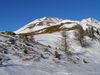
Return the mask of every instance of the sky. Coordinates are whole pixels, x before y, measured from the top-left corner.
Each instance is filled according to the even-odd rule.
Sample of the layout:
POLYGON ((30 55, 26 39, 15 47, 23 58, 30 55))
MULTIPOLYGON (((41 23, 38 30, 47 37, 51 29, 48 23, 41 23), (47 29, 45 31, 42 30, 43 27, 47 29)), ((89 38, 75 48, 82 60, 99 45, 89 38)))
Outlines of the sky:
POLYGON ((0 31, 16 31, 18 29, 22 27, 28 23, 38 18, 47 17, 45 16, 50 17, 55 17, 65 19, 80 20, 90 17, 92 17, 100 21, 100 0, 0 0, 0 31))

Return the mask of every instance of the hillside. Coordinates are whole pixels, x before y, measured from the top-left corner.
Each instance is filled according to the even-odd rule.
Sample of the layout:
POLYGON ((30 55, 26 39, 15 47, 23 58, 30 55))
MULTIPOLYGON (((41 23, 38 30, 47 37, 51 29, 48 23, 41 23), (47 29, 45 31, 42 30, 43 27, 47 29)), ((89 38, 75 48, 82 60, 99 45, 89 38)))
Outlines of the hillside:
MULTIPOLYGON (((95 64, 99 66, 100 62, 100 22, 95 19, 91 18, 84 19, 81 21, 77 21, 55 18, 50 17, 46 17, 38 19, 37 19, 28 24, 16 31, 12 32, 10 31, 0 32, 0 64, 3 65, 8 65, 10 64, 15 65, 15 64, 19 66, 19 65, 23 66, 24 65, 30 65, 38 63, 41 63, 39 64, 43 67, 45 66, 41 64, 53 64, 50 66, 54 66, 54 68, 58 68, 57 67, 53 65, 62 65, 63 63, 63 66, 68 65, 72 65, 73 63, 73 67, 80 69, 77 65, 81 65, 82 68, 83 66, 83 64, 88 64, 89 67, 91 64, 95 64)), ((65 74, 56 74, 58 75, 67 75, 65 74)), ((38 73, 34 75, 40 75, 38 73)), ((60 71, 64 70, 65 67, 60 71)), ((50 74, 46 74, 45 72, 45 75, 49 75, 50 74)), ((82 71, 83 71, 83 69, 79 70, 82 71)), ((89 72, 87 75, 90 74, 89 72)), ((30 68, 30 66, 27 67, 30 68)), ((59 69, 56 70, 59 71, 59 69)), ((0 72, 2 72, 1 69, 0 72)), ((33 72, 32 72, 33 74, 35 73, 33 72)), ((93 68, 92 71, 94 70, 93 68)), ((44 73, 42 74, 43 75, 44 75, 44 73)), ((39 67, 38 65, 37 67, 39 67)), ((95 66, 94 68, 96 68, 95 66)), ((67 69, 69 69, 68 67, 67 69)), ((72 69, 71 67, 70 69, 72 69)), ((39 73, 41 73, 40 71, 39 73)), ((55 74, 57 73, 53 73, 55 74)), ((29 75, 31 75, 30 73, 29 75)), ((95 73, 94 75, 96 75, 95 73)), ((85 67, 86 69, 86 66, 85 67)), ((12 71, 12 68, 11 69, 12 71)))

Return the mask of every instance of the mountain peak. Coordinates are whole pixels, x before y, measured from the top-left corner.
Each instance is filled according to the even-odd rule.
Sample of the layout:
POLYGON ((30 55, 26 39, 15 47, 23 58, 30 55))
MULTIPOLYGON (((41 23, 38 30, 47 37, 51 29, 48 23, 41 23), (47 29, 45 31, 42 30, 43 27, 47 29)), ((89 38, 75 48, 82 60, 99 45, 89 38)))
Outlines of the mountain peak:
POLYGON ((40 21, 38 22, 43 21, 56 22, 61 21, 63 20, 55 17, 44 17, 42 18, 37 19, 34 21, 40 21))
POLYGON ((86 19, 81 20, 83 21, 81 22, 88 22, 92 23, 99 22, 97 20, 91 17, 90 17, 86 19))
POLYGON ((44 18, 40 18, 33 21, 27 24, 23 27, 16 31, 15 32, 15 33, 24 32, 25 30, 31 32, 29 31, 33 31, 35 28, 35 30, 47 27, 48 26, 50 26, 57 23, 62 21, 63 19, 56 18, 54 17, 55 18, 51 17, 42 17, 44 18), (33 30, 33 28, 34 28, 34 29, 33 30))

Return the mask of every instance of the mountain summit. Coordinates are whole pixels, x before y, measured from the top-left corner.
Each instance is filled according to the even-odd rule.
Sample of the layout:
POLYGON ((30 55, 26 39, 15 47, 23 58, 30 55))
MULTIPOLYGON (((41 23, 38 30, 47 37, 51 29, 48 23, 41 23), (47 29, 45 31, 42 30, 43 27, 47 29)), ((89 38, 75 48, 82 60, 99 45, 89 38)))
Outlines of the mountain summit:
POLYGON ((16 34, 23 33, 30 32, 41 29, 47 27, 52 26, 52 25, 57 23, 63 20, 61 19, 49 17, 42 17, 44 18, 37 19, 29 23, 17 31, 15 31, 16 34))
POLYGON ((91 17, 83 20, 81 21, 86 22, 94 23, 99 22, 97 20, 91 17))

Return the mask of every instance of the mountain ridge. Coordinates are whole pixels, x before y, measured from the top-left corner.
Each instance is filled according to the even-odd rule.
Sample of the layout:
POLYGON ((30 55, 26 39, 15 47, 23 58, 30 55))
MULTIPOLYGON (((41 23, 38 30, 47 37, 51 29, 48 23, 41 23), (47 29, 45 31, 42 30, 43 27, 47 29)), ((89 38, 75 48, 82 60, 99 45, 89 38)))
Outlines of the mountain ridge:
POLYGON ((93 25, 93 24, 97 25, 98 28, 100 28, 100 22, 93 18, 90 18, 84 19, 81 21, 76 21, 70 20, 66 19, 68 20, 64 19, 66 20, 56 18, 48 17, 42 17, 44 18, 37 19, 34 21, 33 21, 30 23, 26 25, 20 29, 14 32, 17 34, 24 33, 37 31, 37 30, 41 29, 52 26, 64 24, 65 22, 66 26, 69 24, 76 24, 74 23, 78 24, 82 25, 80 26, 85 25, 82 27, 86 28, 87 26, 87 24, 93 25), (94 24, 91 23, 92 21, 93 23, 94 24))

